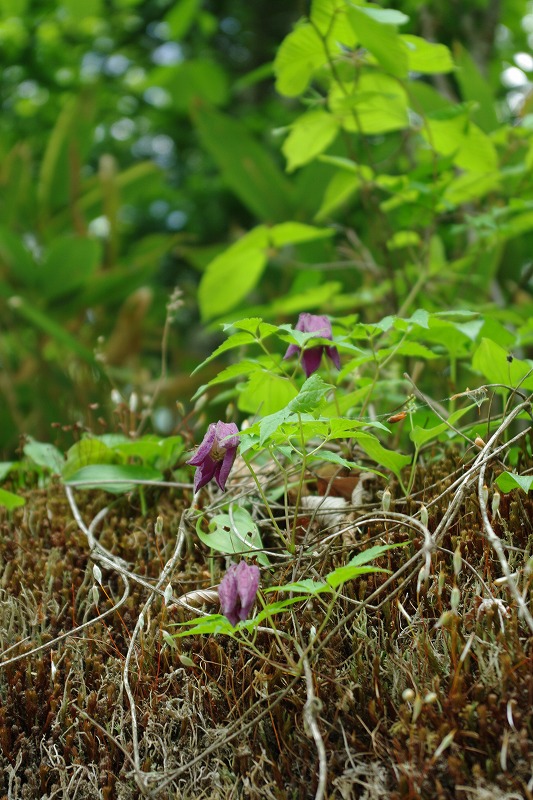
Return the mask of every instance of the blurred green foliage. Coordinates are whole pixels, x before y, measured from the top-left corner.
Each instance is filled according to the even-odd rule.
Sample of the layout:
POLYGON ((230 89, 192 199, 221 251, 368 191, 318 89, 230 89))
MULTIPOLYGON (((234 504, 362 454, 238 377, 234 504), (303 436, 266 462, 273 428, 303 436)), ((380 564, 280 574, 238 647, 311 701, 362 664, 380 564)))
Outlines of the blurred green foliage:
POLYGON ((509 307, 520 307, 520 320, 529 314, 529 267, 533 224, 531 115, 528 82, 532 69, 526 58, 531 17, 526 0, 511 0, 495 19, 487 1, 459 5, 443 17, 441 3, 396 2, 385 16, 366 14, 355 7, 346 18, 344 0, 279 5, 241 0, 85 0, 1 0, 0 5, 1 98, 0 155, 0 449, 9 456, 23 431, 48 440, 51 423, 89 422, 88 404, 101 404, 91 417, 111 418, 110 387, 153 393, 157 384, 168 297, 177 284, 184 291, 183 303, 171 325, 161 406, 171 411, 161 430, 172 430, 175 400, 187 403, 195 388, 188 375, 211 347, 214 335, 199 322, 198 305, 205 322, 250 312, 283 321, 306 309, 336 314, 349 310, 369 322, 387 313, 466 306, 490 308, 510 326, 509 307), (313 33, 334 11, 336 29, 326 50, 313 33))

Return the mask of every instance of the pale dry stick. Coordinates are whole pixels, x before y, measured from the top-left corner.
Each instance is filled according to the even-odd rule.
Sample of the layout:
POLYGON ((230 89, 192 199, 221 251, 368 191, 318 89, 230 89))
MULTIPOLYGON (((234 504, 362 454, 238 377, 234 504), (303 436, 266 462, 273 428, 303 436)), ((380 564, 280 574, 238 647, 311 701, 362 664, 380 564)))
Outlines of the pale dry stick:
MULTIPOLYGON (((486 465, 483 465, 479 472, 478 483, 478 496, 485 534, 490 544, 498 556, 499 561, 510 591, 517 604, 519 616, 524 618, 531 632, 533 633, 533 617, 527 606, 525 601, 517 586, 505 555, 501 541, 495 532, 488 517, 486 500, 484 495, 485 473, 486 465)), ((489 449, 494 437, 491 438, 485 447, 489 449)))
MULTIPOLYGON (((96 526, 105 516, 110 511, 108 507, 101 509, 88 526, 84 522, 76 502, 70 486, 65 486, 67 497, 74 517, 80 529, 87 537, 90 549, 90 555, 93 560, 98 561, 105 567, 120 573, 124 579, 128 579, 142 586, 150 592, 154 591, 164 598, 164 592, 142 577, 129 570, 127 562, 104 548, 94 536, 94 530, 96 526)), ((173 604, 181 606, 194 613, 203 614, 203 612, 189 603, 209 601, 213 598, 205 593, 210 590, 196 590, 186 594, 179 598, 172 596, 173 604)))
POLYGON ((147 784, 148 777, 146 773, 142 772, 140 760, 137 716, 135 702, 129 681, 129 675, 130 665, 137 637, 144 626, 145 616, 162 586, 168 583, 170 577, 174 571, 182 550, 185 539, 184 521, 189 510, 184 510, 181 515, 175 547, 172 555, 165 565, 156 585, 152 589, 139 615, 134 629, 131 635, 123 670, 123 683, 130 707, 131 719, 134 772, 135 781, 140 791, 144 794, 149 793, 149 788, 147 784))
MULTIPOLYGON (((65 639, 75 636, 88 627, 97 623, 118 610, 127 601, 130 591, 129 583, 120 572, 125 587, 123 595, 115 605, 93 619, 88 620, 75 628, 56 637, 52 640, 46 643, 34 648, 27 652, 11 658, 5 661, 0 661, 0 668, 16 662, 24 658, 30 657, 35 654, 54 647, 56 644, 65 639)), ((13 649, 13 646, 6 651, 13 649)), ((1 653, 0 657, 5 654, 1 653)))
MULTIPOLYGON (((300 651, 300 658, 303 668, 306 684, 307 699, 304 708, 304 725, 308 728, 315 743, 318 755, 319 763, 319 777, 317 789, 315 795, 315 800, 323 800, 326 791, 327 783, 327 761, 326 750, 317 720, 318 715, 322 709, 322 703, 315 693, 313 683, 313 676, 308 659, 305 653, 300 651)), ((308 650, 312 648, 312 641, 308 646, 308 650)))

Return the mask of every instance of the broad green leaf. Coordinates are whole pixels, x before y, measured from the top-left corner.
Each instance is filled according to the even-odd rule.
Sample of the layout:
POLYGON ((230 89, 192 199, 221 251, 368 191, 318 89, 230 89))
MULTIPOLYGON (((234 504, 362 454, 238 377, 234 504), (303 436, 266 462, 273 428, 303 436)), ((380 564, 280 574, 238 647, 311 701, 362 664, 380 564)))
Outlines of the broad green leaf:
POLYGON ((407 52, 399 37, 395 27, 372 13, 373 9, 368 9, 362 5, 349 8, 348 15, 351 24, 358 41, 371 52, 384 69, 392 75, 402 78, 406 77, 408 64, 407 52))
POLYGON ((178 2, 174 3, 164 17, 164 21, 168 25, 170 34, 173 39, 178 41, 184 38, 194 23, 202 4, 200 0, 178 0, 178 2))
POLYGON ((320 36, 312 25, 308 23, 298 24, 294 31, 288 34, 279 47, 274 62, 274 70, 276 77, 276 90, 282 95, 294 97, 304 92, 308 85, 314 72, 327 62, 327 53, 320 36))
POLYGON ((37 441, 31 437, 28 437, 28 441, 24 446, 23 451, 26 456, 39 466, 50 471, 55 474, 61 474, 65 462, 62 454, 54 445, 37 441))
POLYGON ((99 242, 93 239, 67 236, 54 239, 39 271, 39 283, 41 293, 48 299, 55 299, 71 292, 81 287, 90 280, 99 265, 101 254, 101 247, 99 242))
POLYGON ((11 461, 9 462, 0 462, 0 481, 3 481, 7 476, 13 467, 18 466, 18 462, 11 461))
POLYGON ((219 514, 214 516, 209 523, 209 534, 201 530, 202 519, 197 520, 196 531, 199 538, 210 549, 229 555, 237 554, 254 555, 260 564, 268 566, 270 562, 266 554, 262 552, 263 545, 259 529, 246 509, 235 506, 231 514, 219 514))
POLYGON ((421 37, 405 34, 400 36, 401 41, 406 47, 409 70, 425 74, 446 73, 453 71, 455 67, 450 50, 445 45, 431 42, 421 37))
POLYGON ((68 485, 78 484, 81 489, 100 489, 115 494, 120 494, 138 489, 140 485, 131 481, 145 482, 162 480, 163 476, 161 472, 149 466, 131 465, 94 464, 80 469, 64 481, 68 485))
POLYGON ((509 352, 492 340, 484 337, 473 355, 472 366, 486 378, 489 383, 508 385, 514 388, 519 387, 526 390, 533 390, 533 366, 529 363, 513 357, 509 362, 509 352))
POLYGON ((454 45, 454 54, 458 69, 455 76, 461 90, 462 99, 474 102, 477 106, 471 111, 472 118, 486 134, 498 129, 500 123, 497 114, 494 93, 488 81, 484 78, 472 56, 465 47, 456 41, 454 45))
POLYGON ((264 371, 253 373, 246 383, 243 389, 239 391, 237 402, 239 410, 254 415, 260 414, 264 416, 271 414, 285 408, 288 404, 298 393, 296 388, 287 378, 264 371))
MULTIPOLYGON (((455 426, 460 419, 473 409, 479 409, 479 404, 475 403, 466 407, 456 411, 448 417, 448 425, 444 422, 430 428, 425 428, 415 425, 410 432, 410 438, 418 449, 428 442, 447 432, 452 433, 450 424, 455 426)), ((483 396, 482 401, 487 398, 483 396)))
POLYGON ((390 470, 396 477, 400 477, 402 469, 411 463, 411 457, 399 453, 385 448, 376 437, 371 434, 356 432, 353 437, 359 446, 366 452, 368 456, 378 464, 390 470))
POLYGON ((466 113, 454 108, 454 115, 441 117, 426 117, 426 123, 421 129, 421 134, 427 141, 430 146, 443 156, 449 156, 453 158, 453 163, 468 172, 483 173, 496 171, 498 166, 498 156, 494 145, 486 134, 474 123, 469 120, 466 113))
POLYGON ((251 135, 242 123, 203 105, 199 105, 194 108, 193 118, 203 144, 218 165, 224 182, 240 199, 255 216, 266 222, 274 222, 290 219, 293 213, 292 202, 293 188, 270 155, 251 135))
POLYGON ((238 305, 256 285, 262 274, 267 262, 268 230, 265 226, 259 226, 251 231, 213 260, 208 266, 201 280, 198 295, 199 304, 203 320, 209 320, 221 315, 238 305))
POLYGON ((315 372, 304 383, 298 394, 287 406, 291 413, 299 414, 312 412, 316 410, 328 392, 331 390, 332 386, 328 384, 315 372))
POLYGON ((339 170, 332 178, 327 187, 319 210, 315 216, 315 220, 319 222, 326 219, 347 202, 352 197, 357 193, 361 185, 361 181, 358 176, 344 170, 339 170))
POLYGON ((336 82, 329 93, 329 106, 332 113, 340 119, 343 128, 350 132, 374 135, 407 128, 409 124, 407 95, 400 83, 394 77, 378 72, 362 73, 357 84, 346 84, 341 88, 336 82))
POLYGON ((26 501, 24 498, 4 489, 0 489, 0 505, 6 508, 10 511, 18 507, 25 505, 26 501))
POLYGON ((37 266, 32 256, 23 244, 19 237, 6 228, 0 227, 0 268, 2 273, 8 273, 12 282, 16 285, 22 285, 26 287, 31 287, 35 286, 39 275, 37 266))
POLYGON ((533 483, 533 476, 527 475, 520 475, 515 473, 503 472, 496 478, 496 483, 503 493, 507 493, 517 488, 522 489, 526 494, 531 490, 533 483))
POLYGON ((77 442, 71 446, 67 453, 67 459, 63 463, 61 471, 63 479, 67 481, 77 472, 81 469, 87 466, 97 464, 111 464, 117 460, 117 457, 112 449, 104 443, 99 438, 88 437, 77 442))
POLYGON ((392 251, 406 247, 412 247, 417 248, 421 243, 420 235, 416 231, 408 230, 399 230, 394 233, 393 236, 388 239, 386 244, 388 250, 392 251))
POLYGON ((312 226, 297 222, 290 221, 278 224, 268 229, 269 245, 278 248, 288 245, 294 245, 300 243, 313 241, 330 237, 334 235, 335 231, 330 229, 312 226))
POLYGON ((337 121, 331 114, 322 109, 315 109, 302 115, 291 125, 290 132, 283 145, 282 150, 287 160, 287 171, 290 172, 314 159, 326 149, 336 136, 339 128, 337 121))
POLYGON ((361 4, 361 8, 367 16, 382 24, 392 25, 396 26, 406 24, 409 20, 409 16, 398 10, 389 8, 380 8, 374 5, 368 4, 361 4))

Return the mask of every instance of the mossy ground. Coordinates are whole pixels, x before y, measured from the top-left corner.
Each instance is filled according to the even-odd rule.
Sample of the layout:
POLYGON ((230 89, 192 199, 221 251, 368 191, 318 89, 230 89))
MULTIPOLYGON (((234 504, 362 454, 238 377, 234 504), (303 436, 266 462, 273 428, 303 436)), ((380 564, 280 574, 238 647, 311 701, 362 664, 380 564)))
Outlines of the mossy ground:
MULTIPOLYGON (((149 590, 131 578, 128 597, 117 610, 82 629, 76 629, 119 603, 125 583, 114 570, 102 569, 101 586, 95 578, 86 535, 79 529, 60 484, 27 492, 27 506, 11 515, 4 513, 0 531, 0 780, 0 798, 95 798, 128 800, 142 796, 140 778, 135 776, 135 736, 141 770, 150 776, 143 793, 158 798, 267 798, 305 800, 322 794, 329 799, 486 798, 533 798, 533 633, 520 617, 497 558, 484 533, 474 472, 462 489, 457 512, 432 549, 430 573, 421 580, 423 536, 404 521, 427 505, 429 532, 436 531, 458 490, 446 490, 467 471, 470 457, 452 452, 418 472, 412 501, 390 504, 402 519, 382 519, 379 478, 371 483, 366 504, 347 518, 346 530, 331 536, 323 519, 299 519, 302 536, 317 543, 312 556, 298 564, 299 576, 316 577, 345 562, 369 542, 403 542, 406 546, 389 551, 378 564, 392 571, 394 579, 385 586, 389 573, 374 573, 347 583, 327 620, 323 599, 314 598, 275 618, 279 636, 268 629, 258 631, 252 643, 227 637, 184 637, 166 645, 162 633, 191 614, 156 597, 135 640, 127 673, 136 708, 136 733, 124 684, 125 662, 132 634, 149 590), (399 570, 413 556, 412 569, 399 570)), ((130 571, 154 584, 174 549, 181 513, 193 499, 185 489, 148 490, 148 515, 142 516, 136 495, 114 499, 95 491, 75 494, 87 525, 107 503, 110 509, 94 531, 102 545, 128 563, 130 571), (162 533, 153 528, 158 514, 164 521, 162 533)), ((525 567, 533 545, 533 504, 524 493, 505 494, 491 519, 523 597, 528 602, 532 583, 525 567)), ((191 531, 171 579, 175 597, 217 584, 224 567, 224 559, 212 559, 191 531)), ((269 575, 263 572, 263 584, 278 585, 293 579, 295 564, 286 562, 269 575)), ((490 488, 494 473, 487 469, 486 481, 490 488)))

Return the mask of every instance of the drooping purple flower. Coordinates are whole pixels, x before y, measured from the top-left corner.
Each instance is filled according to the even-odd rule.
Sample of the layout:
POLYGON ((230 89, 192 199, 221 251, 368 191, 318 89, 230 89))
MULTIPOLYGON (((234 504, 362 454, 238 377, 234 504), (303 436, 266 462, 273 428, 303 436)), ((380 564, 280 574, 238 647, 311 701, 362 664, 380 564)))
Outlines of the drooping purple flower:
POLYGON ((205 485, 214 477, 220 489, 224 491, 226 482, 235 459, 239 442, 238 435, 238 429, 235 423, 220 422, 210 424, 202 442, 195 454, 187 463, 197 467, 194 480, 194 491, 196 492, 205 485))
MULTIPOLYGON (((317 371, 320 365, 323 352, 325 352, 327 356, 334 364, 340 370, 340 357, 335 346, 318 345, 317 346, 304 349, 302 356, 302 364, 307 378, 317 371)), ((317 337, 333 340, 331 323, 327 316, 315 315, 304 312, 299 315, 298 323, 295 327, 296 330, 307 333, 316 333, 317 337)), ((290 344, 284 357, 286 359, 300 353, 301 348, 294 344, 290 344)))
POLYGON ((244 561, 240 561, 239 564, 231 564, 220 583, 218 593, 222 612, 234 627, 240 621, 247 618, 253 606, 259 586, 260 572, 258 567, 254 565, 249 565, 244 561))

